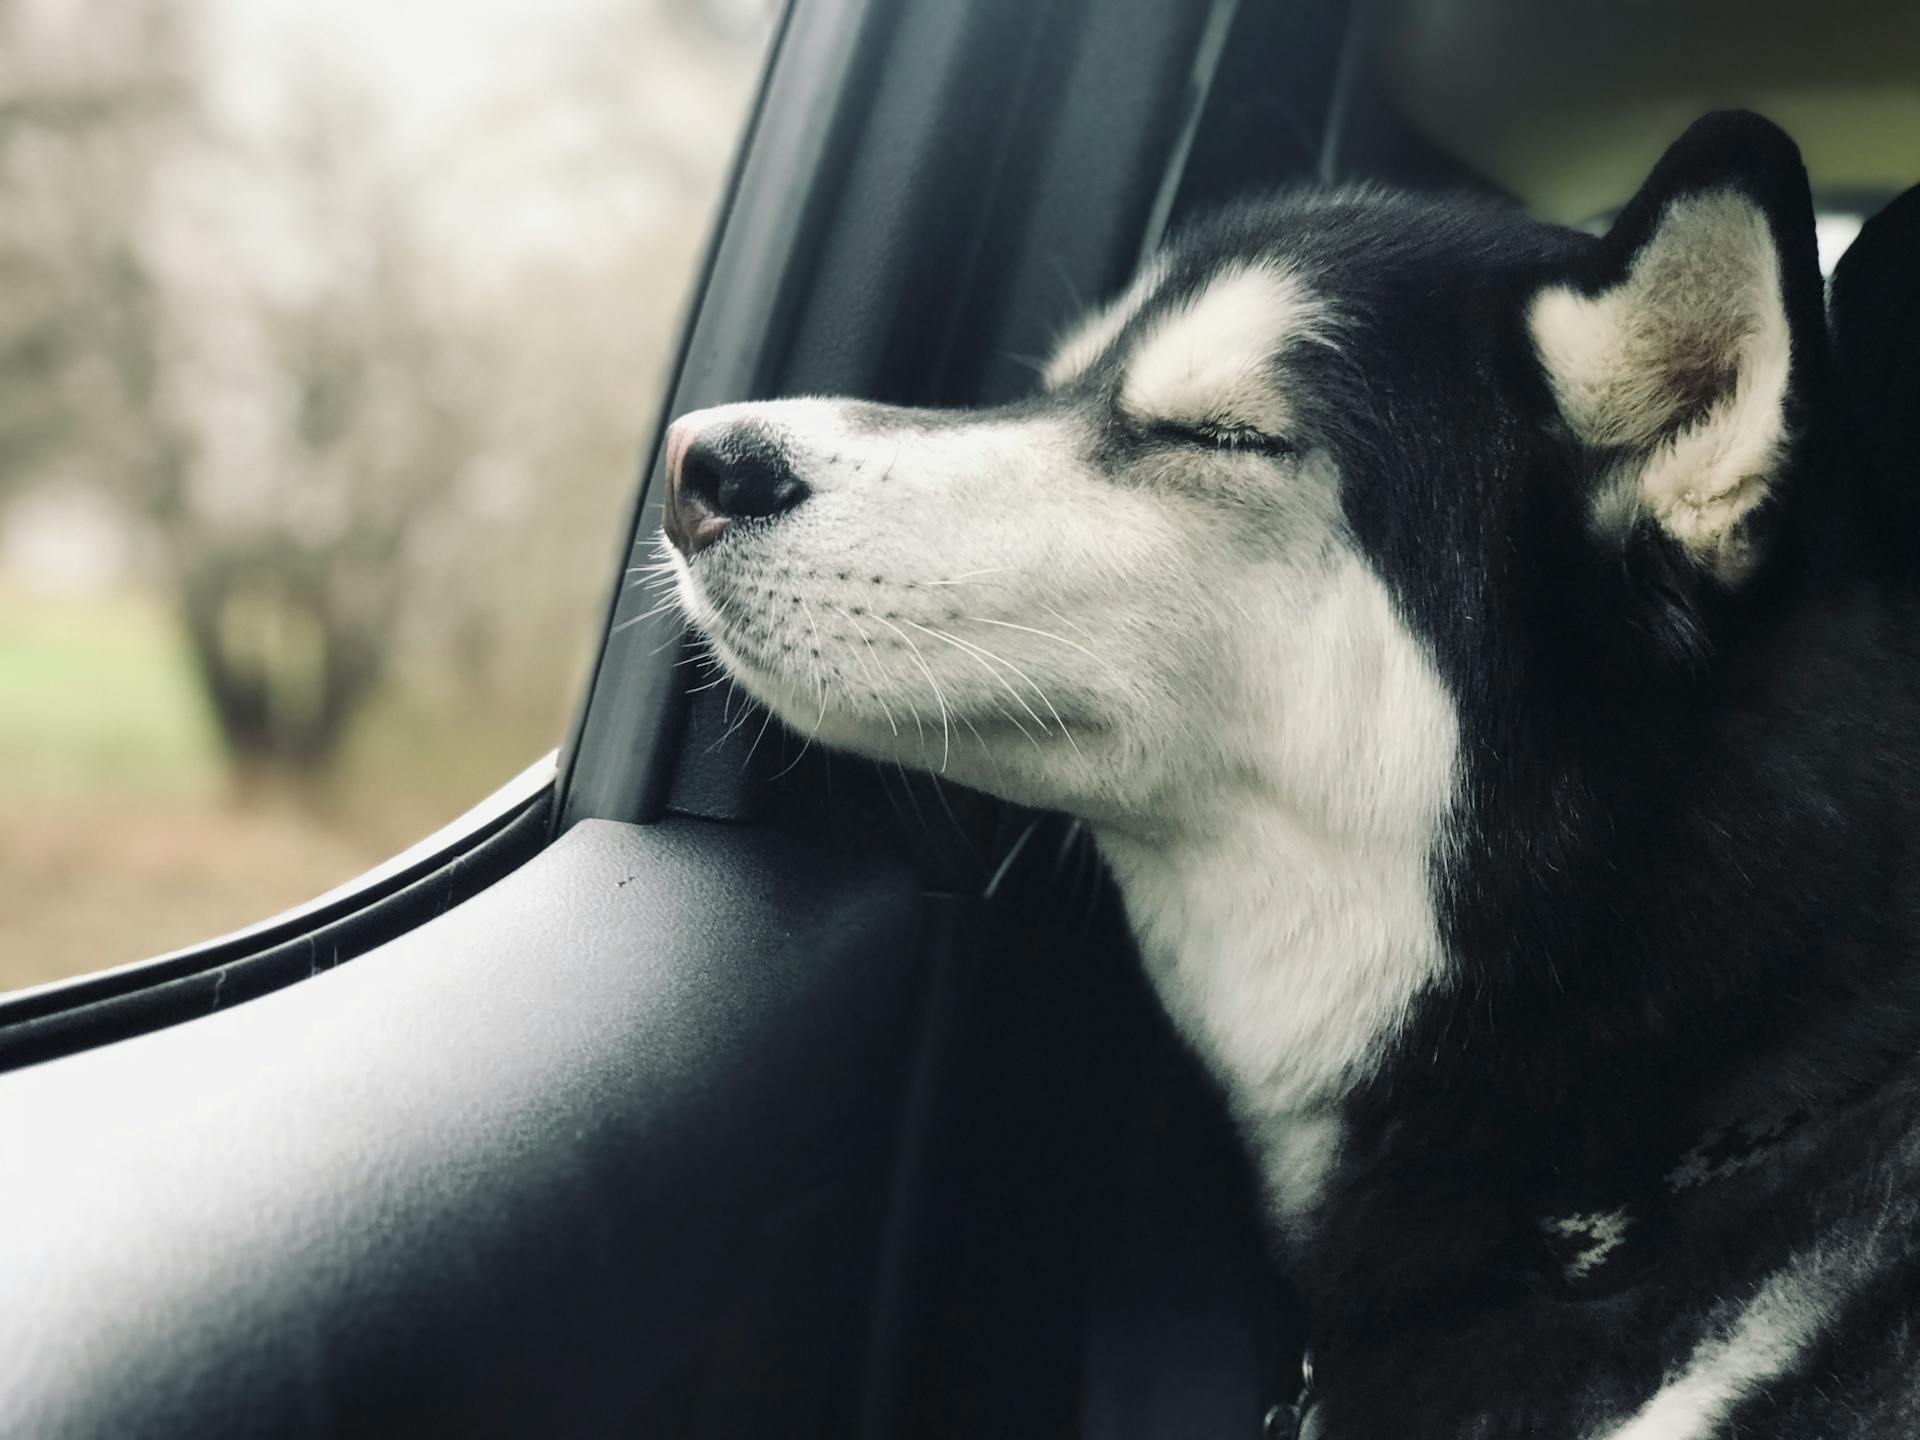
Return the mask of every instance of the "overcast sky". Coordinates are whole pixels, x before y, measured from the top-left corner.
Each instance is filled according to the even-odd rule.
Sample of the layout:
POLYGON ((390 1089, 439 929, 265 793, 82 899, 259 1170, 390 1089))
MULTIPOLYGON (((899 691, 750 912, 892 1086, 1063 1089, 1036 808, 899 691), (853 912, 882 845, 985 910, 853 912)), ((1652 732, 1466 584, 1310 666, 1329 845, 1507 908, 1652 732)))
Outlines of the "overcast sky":
POLYGON ((290 78, 314 64, 337 67, 375 88, 401 137, 409 143, 428 143, 463 114, 492 98, 531 82, 542 68, 558 64, 560 54, 585 23, 608 7, 605 0, 302 0, 203 0, 214 83, 222 110, 240 122, 270 122, 283 101, 290 78))
POLYGON ((587 259, 596 247, 624 245, 633 228, 660 222, 688 197, 663 182, 643 148, 675 136, 679 162, 719 175, 735 141, 771 0, 703 0, 710 17, 743 42, 710 51, 725 58, 724 73, 669 62, 665 70, 632 56, 633 86, 622 103, 652 116, 651 138, 608 130, 611 114, 580 88, 583 62, 604 53, 609 35, 626 45, 646 46, 649 6, 629 0, 199 0, 211 101, 219 115, 241 134, 270 132, 311 72, 340 78, 377 108, 381 150, 408 170, 417 186, 415 210, 449 263, 473 274, 501 273, 532 256, 587 259))

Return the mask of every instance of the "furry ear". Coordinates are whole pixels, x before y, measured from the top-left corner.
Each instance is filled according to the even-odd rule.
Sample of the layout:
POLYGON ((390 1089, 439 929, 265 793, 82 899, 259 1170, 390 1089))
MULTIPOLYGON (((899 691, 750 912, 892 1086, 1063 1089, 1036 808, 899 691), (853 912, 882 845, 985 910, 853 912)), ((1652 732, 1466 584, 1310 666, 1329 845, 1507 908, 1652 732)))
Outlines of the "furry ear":
POLYGON ((1796 146, 1779 128, 1752 114, 1727 112, 1700 119, 1672 146, 1600 244, 1588 273, 1538 292, 1527 320, 1561 413, 1576 437, 1601 460, 1606 475, 1591 503, 1594 532, 1624 542, 1638 524, 1649 519, 1706 571, 1731 586, 1746 577, 1760 554, 1755 515, 1781 492, 1798 416, 1824 365, 1824 323, 1810 189, 1796 146))

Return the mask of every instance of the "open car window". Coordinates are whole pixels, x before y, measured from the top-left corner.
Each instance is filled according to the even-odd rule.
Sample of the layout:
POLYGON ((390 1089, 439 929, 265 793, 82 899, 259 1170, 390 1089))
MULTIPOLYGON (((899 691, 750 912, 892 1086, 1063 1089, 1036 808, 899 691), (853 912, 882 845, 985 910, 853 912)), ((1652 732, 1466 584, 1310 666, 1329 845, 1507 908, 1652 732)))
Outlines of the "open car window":
POLYGON ((134 0, 105 10, 64 0, 26 0, 0 13, 0 70, 10 99, 0 122, 0 728, 0 993, 139 961, 253 925, 356 878, 448 823, 563 740, 589 658, 639 449, 670 364, 776 17, 771 1, 677 0, 304 5, 283 0, 134 0))

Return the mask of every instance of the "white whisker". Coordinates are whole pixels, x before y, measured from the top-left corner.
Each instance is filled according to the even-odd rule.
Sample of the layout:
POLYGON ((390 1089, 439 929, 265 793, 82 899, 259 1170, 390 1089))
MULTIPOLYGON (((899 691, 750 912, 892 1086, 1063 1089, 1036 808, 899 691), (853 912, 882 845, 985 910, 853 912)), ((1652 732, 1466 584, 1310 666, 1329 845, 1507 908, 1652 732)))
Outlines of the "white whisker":
POLYGON ((678 596, 673 596, 664 601, 658 602, 639 614, 631 617, 614 625, 609 633, 616 633, 654 618, 677 606, 678 596))
POLYGON ((948 709, 943 692, 921 653, 910 637, 883 617, 876 614, 872 617, 890 629, 906 643, 929 682, 935 696, 942 720, 943 753, 940 771, 944 774, 950 757, 950 722, 948 709))
POLYGON ((734 720, 723 732, 721 736, 709 747, 706 753, 710 754, 719 749, 743 726, 750 717, 752 712, 752 705, 743 708, 738 719, 734 720))
MULTIPOLYGON (((1047 732, 1046 722, 988 662, 988 652, 977 649, 949 634, 908 621, 914 628, 952 645, 983 666, 991 676, 1033 720, 1043 733, 1047 732)), ((1013 724, 1037 747, 1040 741, 1010 716, 1013 724)))
POLYGON ((1050 606, 1043 606, 1047 613, 1064 625, 1082 635, 1090 642, 1095 640, 1094 636, 1082 626, 1071 620, 1056 609, 1050 606))
POLYGON ((764 738, 771 724, 773 717, 773 712, 770 708, 766 710, 762 725, 743 760, 740 768, 742 773, 746 771, 759 745, 764 738))
POLYGON ((975 577, 1007 573, 1009 567, 992 567, 963 573, 951 578, 922 582, 927 587, 955 586, 974 582, 975 577))
MULTIPOLYGON (((1004 777, 1006 773, 995 750, 989 746, 975 724, 962 713, 956 713, 955 718, 972 734, 981 752, 992 766, 997 776, 1004 777)), ((1018 728, 1018 723, 1003 707, 1001 714, 1018 728)))
POLYGON ((825 695, 825 683, 820 661, 819 651, 823 648, 820 633, 810 605, 801 597, 803 610, 813 637, 813 646, 814 654, 809 668, 810 676, 821 691, 821 715, 824 719, 825 695))
MULTIPOLYGON (((934 632, 952 640, 959 644, 969 646, 978 650, 981 654, 1006 667, 1027 684, 1046 707, 1077 756, 1081 753, 1075 739, 1054 705, 1042 687, 1017 665, 1003 657, 982 647, 973 646, 972 642, 960 641, 957 637, 945 636, 945 632, 934 632)), ((1036 722, 1041 724, 1043 732, 1046 728, 1037 715, 1033 715, 1036 722)), ((1029 714, 1033 714, 1031 707, 1022 702, 1029 714)), ((1012 687, 1008 686, 1010 693, 1012 687)))
MULTIPOLYGON (((867 674, 876 700, 880 706, 893 734, 897 737, 900 732, 890 707, 886 701, 877 677, 877 672, 870 666, 866 657, 861 651, 855 650, 855 657, 867 674)), ((850 612, 835 606, 834 609, 846 619, 859 635, 866 651, 872 653, 874 666, 878 664, 878 655, 864 629, 850 612)))
POLYGON ((1104 666, 1109 663, 1095 652, 1063 636, 1024 625, 977 616, 962 616, 963 621, 992 625, 1015 630, 1056 641, 1087 655, 1104 666))

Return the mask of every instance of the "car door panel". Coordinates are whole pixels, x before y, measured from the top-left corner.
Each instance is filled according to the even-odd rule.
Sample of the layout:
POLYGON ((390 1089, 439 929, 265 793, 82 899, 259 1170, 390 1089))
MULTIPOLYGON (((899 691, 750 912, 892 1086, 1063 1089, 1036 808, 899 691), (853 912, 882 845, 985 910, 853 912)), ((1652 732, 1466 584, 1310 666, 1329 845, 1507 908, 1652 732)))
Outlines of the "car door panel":
POLYGON ((791 1237, 828 1234, 821 1207, 847 1220, 884 1174, 914 1025, 916 975, 896 964, 919 924, 913 877, 883 856, 838 843, 678 819, 647 828, 588 821, 467 904, 332 972, 233 1009, 17 1073, 0 1092, 0 1151, 6 1158, 0 1434, 384 1434, 408 1412, 430 1417, 433 1433, 611 1433, 721 1331, 730 1299, 765 1288, 821 1247, 791 1237))

